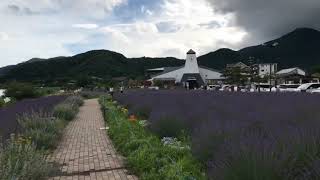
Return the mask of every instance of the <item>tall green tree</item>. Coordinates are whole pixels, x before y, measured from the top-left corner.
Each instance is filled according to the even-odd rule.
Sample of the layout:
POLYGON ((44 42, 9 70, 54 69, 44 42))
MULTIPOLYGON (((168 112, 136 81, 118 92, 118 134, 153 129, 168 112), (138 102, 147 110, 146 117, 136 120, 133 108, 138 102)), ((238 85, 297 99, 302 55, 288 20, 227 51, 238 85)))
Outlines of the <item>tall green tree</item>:
POLYGON ((235 67, 233 68, 229 68, 225 69, 224 73, 223 71, 223 76, 227 78, 227 82, 231 84, 243 85, 248 79, 247 75, 245 75, 245 74, 240 67, 235 67))

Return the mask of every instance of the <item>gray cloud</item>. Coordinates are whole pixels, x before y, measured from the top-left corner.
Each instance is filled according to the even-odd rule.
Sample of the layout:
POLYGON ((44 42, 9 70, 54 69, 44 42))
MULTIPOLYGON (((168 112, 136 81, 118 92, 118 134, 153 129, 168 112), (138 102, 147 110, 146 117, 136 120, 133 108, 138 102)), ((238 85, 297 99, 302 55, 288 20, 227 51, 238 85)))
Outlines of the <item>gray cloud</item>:
POLYGON ((308 27, 318 29, 320 29, 320 0, 206 0, 211 3, 213 7, 217 12, 224 13, 233 13, 235 17, 234 25, 243 27, 249 34, 250 41, 254 43, 261 41, 270 40, 270 38, 274 38, 300 27, 308 27))
POLYGON ((32 15, 37 13, 33 12, 30 8, 25 7, 21 7, 17 5, 11 4, 12 5, 8 5, 8 8, 9 12, 10 12, 17 15, 32 15))
POLYGON ((173 33, 179 31, 181 29, 181 25, 176 24, 176 22, 172 21, 164 21, 157 23, 156 26, 159 32, 164 33, 173 33))
POLYGON ((8 9, 13 12, 16 13, 18 13, 20 11, 20 7, 16 5, 8 5, 8 9))
POLYGON ((210 29, 214 28, 218 28, 222 27, 220 23, 216 21, 211 21, 207 23, 202 23, 198 24, 199 26, 204 27, 210 29))

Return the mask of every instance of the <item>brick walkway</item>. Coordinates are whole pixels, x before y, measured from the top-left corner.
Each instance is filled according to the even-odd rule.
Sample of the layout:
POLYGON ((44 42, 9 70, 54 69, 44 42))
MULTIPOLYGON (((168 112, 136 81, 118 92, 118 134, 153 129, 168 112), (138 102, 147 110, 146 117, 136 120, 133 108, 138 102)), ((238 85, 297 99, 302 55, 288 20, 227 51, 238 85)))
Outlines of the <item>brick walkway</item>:
POLYGON ((61 168, 61 175, 58 177, 53 177, 49 180, 88 180, 111 180, 115 179, 124 180, 136 180, 136 177, 128 173, 123 164, 123 158, 116 153, 111 141, 107 135, 106 130, 101 130, 105 125, 98 101, 95 99, 85 101, 85 105, 80 108, 80 111, 75 120, 70 123, 65 130, 63 138, 57 149, 55 151, 49 158, 50 162, 54 162, 60 164, 61 168))

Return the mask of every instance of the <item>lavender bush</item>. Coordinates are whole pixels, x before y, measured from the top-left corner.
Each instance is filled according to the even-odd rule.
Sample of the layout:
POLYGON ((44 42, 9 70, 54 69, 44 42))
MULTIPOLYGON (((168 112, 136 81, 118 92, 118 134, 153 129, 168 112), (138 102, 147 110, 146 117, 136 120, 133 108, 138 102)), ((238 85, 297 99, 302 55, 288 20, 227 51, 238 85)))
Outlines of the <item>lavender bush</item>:
POLYGON ((14 133, 20 130, 18 124, 17 118, 22 115, 32 113, 42 112, 43 113, 52 113, 52 110, 54 106, 60 103, 65 100, 66 96, 51 96, 47 97, 43 97, 35 99, 33 99, 23 100, 7 107, 3 108, 0 109, 0 134, 3 138, 7 138, 10 133, 14 133))
POLYGON ((129 113, 136 114, 141 109, 149 109, 149 128, 156 133, 161 129, 161 136, 165 136, 164 132, 169 129, 171 134, 177 135, 182 129, 191 136, 193 154, 207 167, 210 179, 235 180, 243 179, 247 180, 296 179, 320 179, 320 112, 318 108, 320 104, 320 96, 315 94, 293 93, 234 93, 199 91, 183 91, 179 90, 161 91, 134 90, 115 95, 115 99, 123 105, 129 108, 129 113), (173 134, 171 125, 183 124, 173 134), (166 122, 169 118, 172 122, 166 122))
POLYGON ((52 114, 36 113, 32 113, 30 114, 26 114, 18 118, 18 122, 20 127, 21 127, 23 136, 26 137, 31 138, 32 141, 36 148, 46 150, 55 148, 62 135, 62 132, 66 124, 64 120, 53 117, 52 118, 52 114))
POLYGON ((11 179, 20 180, 33 180, 37 179, 38 180, 47 179, 47 177, 56 172, 55 168, 50 164, 46 160, 46 156, 44 152, 37 150, 35 146, 31 144, 31 141, 19 138, 9 139, 6 146, 0 146, 0 180, 7 180, 11 179))

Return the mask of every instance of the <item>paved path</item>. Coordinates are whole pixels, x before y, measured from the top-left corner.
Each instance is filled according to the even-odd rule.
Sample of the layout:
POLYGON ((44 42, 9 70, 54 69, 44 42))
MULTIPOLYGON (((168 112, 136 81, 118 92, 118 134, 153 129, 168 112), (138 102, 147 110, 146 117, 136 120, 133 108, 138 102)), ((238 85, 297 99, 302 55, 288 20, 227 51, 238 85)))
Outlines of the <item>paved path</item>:
POLYGON ((111 180, 115 179, 124 180, 136 180, 136 177, 128 173, 123 164, 123 158, 116 153, 111 141, 107 135, 106 130, 100 130, 100 128, 107 126, 105 125, 98 101, 95 99, 85 101, 85 105, 80 108, 80 111, 75 120, 71 122, 66 128, 61 142, 58 147, 48 160, 52 161, 61 165, 61 176, 49 178, 52 180, 93 180, 111 180))

